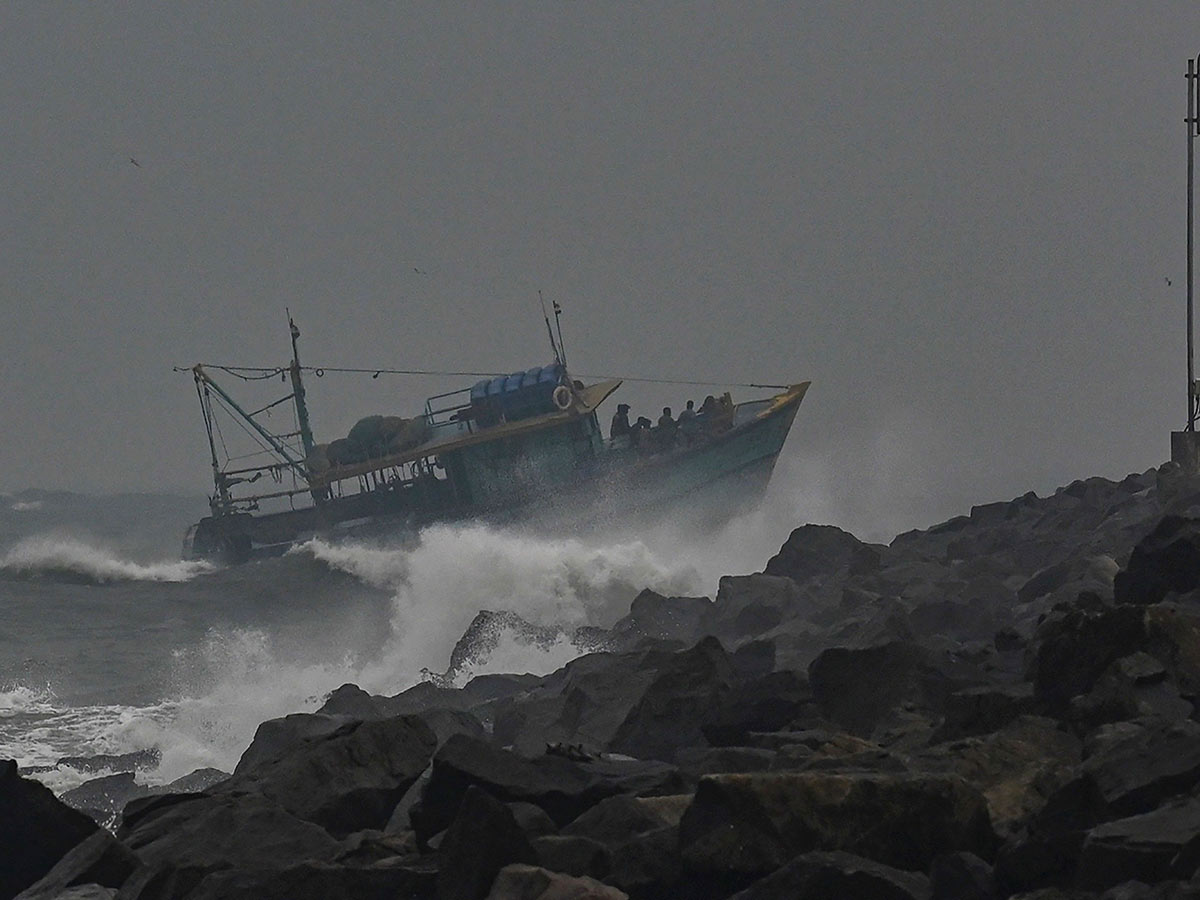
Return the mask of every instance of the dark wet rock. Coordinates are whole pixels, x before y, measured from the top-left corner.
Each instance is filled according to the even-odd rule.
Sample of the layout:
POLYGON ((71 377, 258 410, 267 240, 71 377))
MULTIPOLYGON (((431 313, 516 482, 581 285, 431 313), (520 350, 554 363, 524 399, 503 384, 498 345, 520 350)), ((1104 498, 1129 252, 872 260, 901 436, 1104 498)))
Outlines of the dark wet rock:
POLYGON ((1063 709, 1074 696, 1089 692, 1104 671, 1115 661, 1137 651, 1145 642, 1144 617, 1141 608, 1129 606, 1093 609, 1074 606, 1048 617, 1038 629, 1031 649, 1032 655, 1027 674, 1038 700, 1056 709, 1063 709))
POLYGON ((746 639, 766 634, 784 622, 795 619, 811 609, 800 586, 790 578, 776 575, 756 574, 744 576, 723 576, 720 580, 715 602, 710 605, 705 624, 707 632, 733 645, 746 639))
POLYGON ((647 832, 639 833, 612 847, 608 873, 603 881, 628 893, 631 897, 640 898, 675 897, 698 897, 704 894, 685 882, 679 847, 678 827, 673 824, 647 832))
POLYGON ((347 723, 332 733, 309 737, 281 756, 242 771, 212 790, 230 793, 253 790, 273 799, 299 817, 319 824, 334 835, 342 836, 365 828, 384 828, 397 802, 428 765, 438 743, 431 729, 417 716, 400 716, 390 719, 347 723))
POLYGON ((958 777, 800 772, 709 776, 701 779, 694 801, 680 824, 680 846, 686 868, 699 872, 733 873, 749 877, 764 876, 799 854, 815 850, 843 850, 901 868, 924 871, 939 854, 967 850, 990 859, 996 844, 983 795, 958 777))
POLYGON ((538 857, 529 841, 519 828, 511 811, 505 805, 478 786, 472 785, 467 788, 456 816, 441 843, 437 889, 439 900, 480 900, 487 895, 496 876, 504 866, 514 863, 535 863, 538 857))
POLYGON ((0 761, 0 898, 12 897, 45 876, 74 847, 97 831, 98 826, 93 820, 58 800, 48 788, 38 782, 22 778, 19 774, 16 761, 0 761))
POLYGON ((701 730, 708 743, 715 747, 743 745, 749 732, 774 732, 800 720, 814 721, 821 714, 807 680, 803 674, 791 671, 778 671, 733 686, 717 703, 701 723, 701 730))
POLYGON ((427 865, 413 864, 373 867, 356 867, 317 862, 307 862, 281 868, 251 867, 209 872, 198 878, 195 872, 158 868, 135 876, 120 892, 122 900, 222 900, 389 900, 433 897, 433 872, 427 865))
POLYGON ((535 866, 516 864, 505 867, 498 873, 486 900, 629 900, 628 895, 617 889, 587 877, 574 877, 535 866))
POLYGON ((881 728, 897 723, 896 710, 927 710, 940 714, 949 695, 979 681, 980 675, 946 657, 911 642, 894 642, 859 650, 837 647, 824 651, 810 666, 808 674, 813 693, 826 717, 851 733, 867 737, 881 728))
POLYGON ((1184 698, 1194 703, 1200 692, 1200 607, 1192 604, 1166 602, 1145 608, 1144 623, 1146 636, 1145 651, 1163 664, 1167 671, 1167 678, 1184 698))
POLYGON ((944 715, 943 721, 930 740, 934 743, 994 732, 1020 716, 1034 712, 1034 698, 1031 684, 1024 683, 1013 685, 986 685, 969 688, 948 694, 943 705, 944 715))
POLYGON ((677 752, 675 761, 681 772, 690 777, 697 779, 704 774, 751 772, 769 770, 778 755, 777 751, 754 747, 714 747, 712 748, 686 748, 677 752))
POLYGON ((732 653, 730 659, 737 678, 750 680, 764 677, 772 672, 786 667, 778 666, 777 642, 773 639, 760 638, 742 643, 732 653))
POLYGON ((1173 679, 1169 679, 1167 670, 1159 660, 1143 652, 1138 652, 1114 661, 1097 680, 1090 692, 1072 698, 1067 716, 1077 730, 1084 732, 1090 731, 1104 724, 1132 719, 1154 717, 1166 720, 1182 720, 1191 717, 1194 709, 1192 702, 1182 697, 1173 679))
POLYGON ((385 714, 372 695, 355 684, 346 683, 329 693, 324 703, 317 712, 322 715, 343 717, 347 719, 367 719, 384 718, 385 714))
POLYGON ((262 722, 258 727, 250 745, 242 755, 234 771, 234 775, 240 775, 286 754, 306 739, 329 734, 351 721, 356 720, 342 716, 322 713, 298 713, 262 722))
POLYGON ((1193 722, 1166 722, 1154 720, 1143 722, 1124 722, 1102 727, 1085 742, 1086 758, 1075 775, 1049 794, 1042 808, 1030 817, 1025 833, 1011 838, 998 855, 996 867, 1000 883, 1012 891, 1052 885, 1067 886, 1074 882, 1084 843, 1095 828, 1107 822, 1150 813, 1176 795, 1191 790, 1200 779, 1200 726, 1193 722))
POLYGON ((1094 784, 1103 803, 1116 815, 1131 815, 1147 812, 1169 797, 1192 788, 1200 779, 1200 724, 1193 722, 1163 722, 1152 720, 1106 727, 1094 743, 1092 753, 1082 766, 1082 776, 1094 784))
POLYGON ((407 789, 394 806, 387 823, 382 830, 389 834, 398 834, 411 829, 410 814, 411 809, 420 799, 421 794, 432 773, 432 766, 428 766, 407 789))
POLYGON ((1055 603, 1073 601, 1081 592, 1090 591, 1102 596, 1112 596, 1113 582, 1119 568, 1111 557, 1102 555, 1067 559, 1040 570, 1025 582, 1017 591, 1017 600, 1026 604, 1044 600, 1047 607, 1055 603))
POLYGON ((858 900, 931 900, 929 879, 923 873, 904 871, 851 853, 817 851, 801 855, 777 871, 733 896, 730 900, 774 900, 784 897, 800 900, 824 900, 836 897, 854 898, 858 900))
POLYGON ((558 827, 555 823, 543 809, 535 804, 526 802, 512 802, 507 804, 518 826, 527 837, 532 838, 558 833, 558 827))
POLYGON ((656 830, 672 823, 652 804, 631 795, 617 795, 601 801, 561 829, 561 834, 587 837, 607 845, 615 845, 634 835, 656 830))
POLYGON ((1200 859, 1200 800, 1187 797, 1166 804, 1148 813, 1107 822, 1091 830, 1085 839, 1080 857, 1077 879, 1078 886, 1099 891, 1132 880, 1154 883, 1171 878, 1190 877, 1200 859), (1176 860, 1190 864, 1179 867, 1176 860))
POLYGON ((464 711, 449 709, 435 709, 424 710, 416 715, 433 731, 439 746, 455 734, 462 734, 482 739, 487 738, 487 733, 480 721, 473 715, 464 711))
POLYGON ((68 889, 90 885, 114 889, 119 888, 140 865, 139 859, 123 844, 105 830, 98 830, 71 849, 38 881, 19 894, 20 900, 51 900, 62 896, 68 889))
POLYGON ((1136 545, 1124 570, 1117 574, 1113 585, 1116 602, 1145 605, 1159 602, 1170 593, 1187 593, 1200 587, 1200 519, 1171 515, 1163 518, 1149 535, 1136 545))
POLYGON ((591 838, 580 835, 554 834, 534 838, 532 842, 539 865, 549 870, 575 876, 587 876, 598 879, 606 879, 611 868, 611 854, 607 846, 591 838))
POLYGON ((934 859, 929 871, 931 900, 998 900, 998 892, 992 866, 968 851, 941 855, 934 859))
POLYGON ((230 774, 214 768, 205 767, 195 770, 175 780, 160 788, 155 788, 155 793, 191 793, 203 791, 229 778, 230 774))
POLYGON ((653 680, 618 728, 609 745, 612 751, 645 759, 672 760, 678 748, 702 745, 706 743, 699 724, 716 713, 733 682, 733 670, 727 653, 716 638, 708 637, 686 651, 674 655, 663 663, 653 680))
POLYGON ((107 828, 113 827, 121 811, 130 800, 159 791, 137 784, 134 772, 122 772, 117 774, 91 779, 75 788, 63 793, 60 799, 66 804, 91 816, 101 825, 107 828))
POLYGON ((691 646, 705 634, 705 623, 712 606, 711 600, 704 597, 666 597, 646 588, 632 600, 629 614, 616 622, 611 629, 612 639, 621 645, 632 644, 643 638, 658 640, 677 640, 691 646))
POLYGON ((467 789, 472 785, 480 787, 502 802, 531 802, 545 810, 558 825, 564 825, 605 797, 621 791, 615 785, 589 772, 579 763, 557 756, 546 756, 530 759, 463 735, 455 735, 434 756, 431 777, 419 801, 411 810, 411 821, 421 843, 449 826, 456 816, 467 789))
POLYGON ((225 793, 210 796, 203 794, 151 797, 133 802, 125 811, 118 838, 158 874, 145 876, 147 881, 189 881, 193 887, 209 872, 230 868, 249 869, 261 868, 282 869, 308 861, 332 861, 342 848, 322 827, 296 817, 274 801, 256 793, 240 794, 225 793))
POLYGON ((1045 718, 1026 716, 1017 719, 994 733, 931 746, 913 754, 910 761, 914 769, 958 775, 982 792, 987 802, 992 823, 998 833, 1005 834, 1014 830, 1043 808, 1049 794, 1075 777, 1081 761, 1081 743, 1075 736, 1065 731, 1058 722, 1045 718))
POLYGON ((1200 900, 1200 884, 1170 880, 1153 885, 1137 881, 1126 882, 1104 891, 1099 900, 1200 900))
POLYGON ((578 744, 598 750, 607 746, 622 723, 656 677, 659 668, 674 656, 673 652, 653 649, 644 649, 625 653, 593 653, 578 658, 544 679, 534 688, 520 695, 501 699, 490 705, 494 719, 493 740, 530 756, 541 753, 548 743, 578 744))
POLYGON ((842 573, 853 575, 869 573, 878 570, 887 548, 861 542, 853 535, 833 526, 809 524, 796 529, 791 533, 777 555, 768 561, 765 571, 768 575, 786 576, 800 583, 816 577, 825 577, 842 573))

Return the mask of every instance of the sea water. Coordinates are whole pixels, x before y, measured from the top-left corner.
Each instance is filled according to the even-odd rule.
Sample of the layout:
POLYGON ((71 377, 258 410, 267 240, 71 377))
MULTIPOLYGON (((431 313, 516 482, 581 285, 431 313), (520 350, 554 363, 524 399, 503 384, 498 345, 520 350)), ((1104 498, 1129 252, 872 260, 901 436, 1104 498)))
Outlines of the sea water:
POLYGON ((143 497, 101 498, 27 492, 0 499, 0 753, 60 792, 107 771, 102 767, 61 765, 62 758, 149 752, 138 781, 161 785, 203 766, 231 771, 263 719, 318 709, 331 690, 350 681, 375 694, 393 695, 447 668, 455 644, 480 610, 512 612, 530 624, 558 628, 559 639, 531 641, 519 633, 497 635, 485 654, 452 676, 460 683, 482 672, 549 673, 588 649, 574 644, 571 635, 579 625, 612 626, 644 587, 669 595, 714 596, 720 574, 760 571, 799 520, 795 496, 773 487, 774 503, 709 535, 682 532, 673 520, 639 530, 569 536, 478 524, 431 527, 401 543, 306 543, 282 557, 233 567, 179 560, 177 547, 188 524, 203 513, 204 499, 143 497))

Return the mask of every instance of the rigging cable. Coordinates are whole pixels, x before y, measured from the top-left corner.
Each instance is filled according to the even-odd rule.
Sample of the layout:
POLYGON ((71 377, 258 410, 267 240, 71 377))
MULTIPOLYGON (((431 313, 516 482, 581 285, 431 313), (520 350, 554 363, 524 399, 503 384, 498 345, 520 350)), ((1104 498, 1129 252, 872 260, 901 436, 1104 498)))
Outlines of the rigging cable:
MULTIPOLYGON (((417 370, 382 368, 302 366, 300 371, 313 372, 320 378, 326 373, 351 374, 369 374, 375 377, 381 374, 416 376, 464 377, 492 378, 505 376, 514 373, 496 372, 430 370, 417 370)), ((652 384, 724 387, 738 387, 782 390, 788 388, 787 384, 745 383, 703 380, 663 379, 581 373, 578 377, 652 384)), ((204 364, 204 367, 225 372, 247 381, 267 379, 287 371, 279 367, 224 366, 204 364), (262 373, 254 376, 240 374, 247 372, 262 373)), ((175 371, 191 371, 177 366, 175 371)))

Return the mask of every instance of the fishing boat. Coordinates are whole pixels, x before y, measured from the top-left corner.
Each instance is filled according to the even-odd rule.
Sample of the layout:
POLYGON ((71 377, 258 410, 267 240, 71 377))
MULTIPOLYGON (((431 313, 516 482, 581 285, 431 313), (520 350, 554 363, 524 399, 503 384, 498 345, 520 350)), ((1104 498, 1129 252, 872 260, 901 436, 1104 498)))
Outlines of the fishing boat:
POLYGON ((187 530, 183 556, 237 563, 280 553, 316 536, 412 534, 428 524, 476 519, 491 521, 538 519, 578 524, 666 510, 686 499, 707 498, 725 515, 762 495, 809 383, 752 386, 779 391, 764 399, 734 403, 729 393, 709 398, 696 414, 649 428, 643 418, 624 433, 604 437, 597 412, 622 383, 618 378, 587 383, 572 377, 547 319, 554 359, 547 365, 481 378, 469 386, 430 397, 417 417, 367 416, 343 438, 318 444, 311 429, 304 382, 306 372, 322 377, 326 370, 301 366, 296 324, 289 318, 293 356, 286 367, 251 369, 199 364, 181 369, 192 373, 207 433, 214 487, 209 514, 187 530), (217 373, 233 374, 244 380, 282 380, 291 393, 249 412, 218 381, 217 373), (267 459, 243 466, 226 452, 217 414, 231 414, 254 439, 267 459), (293 406, 295 431, 280 433, 265 426, 264 418, 284 403, 293 406))

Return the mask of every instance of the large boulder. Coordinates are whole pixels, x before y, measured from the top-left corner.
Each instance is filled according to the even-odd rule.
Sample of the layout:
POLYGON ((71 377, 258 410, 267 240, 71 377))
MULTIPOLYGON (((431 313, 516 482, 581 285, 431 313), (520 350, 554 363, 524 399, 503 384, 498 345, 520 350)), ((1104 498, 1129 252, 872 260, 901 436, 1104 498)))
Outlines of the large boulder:
POLYGON ((614 624, 611 630, 612 638, 622 645, 632 645, 644 638, 655 640, 676 640, 692 645, 704 635, 705 621, 713 605, 706 597, 667 597, 645 588, 632 601, 629 613, 614 624))
POLYGON ((468 788, 476 785, 503 802, 530 802, 544 809, 559 826, 564 825, 605 797, 619 792, 615 786, 588 772, 578 763, 559 756, 550 755, 529 759, 486 742, 462 734, 450 738, 434 755, 430 779, 419 800, 411 809, 410 816, 419 841, 424 842, 454 822, 468 788))
POLYGON ((701 730, 708 743, 715 747, 744 746, 750 733, 779 731, 800 720, 813 721, 819 717, 820 712, 807 679, 802 673, 784 670, 767 674, 735 685, 710 711, 701 724, 701 730))
POLYGON ((857 900, 931 900, 930 880, 922 873, 905 871, 851 853, 815 851, 801 855, 782 868, 733 896, 730 900, 776 900, 785 896, 791 900, 827 900, 831 898, 853 898, 857 900))
POLYGON ((720 579, 715 602, 709 605, 705 625, 708 632, 733 645, 741 641, 767 634, 783 623, 814 612, 814 605, 797 582, 783 575, 753 574, 742 576, 725 575, 720 579))
POLYGON ((511 810, 481 788, 472 785, 466 791, 456 817, 441 842, 437 884, 439 900, 481 900, 488 892, 496 876, 503 867, 512 863, 533 863, 537 861, 537 854, 519 827, 511 810))
POLYGON ((839 850, 864 856, 898 868, 924 871, 940 853, 968 850, 986 859, 992 857, 996 841, 983 795, 960 778, 944 776, 825 773, 807 771, 702 777, 693 803, 680 824, 680 845, 685 865, 694 872, 728 873, 758 878, 782 866, 797 855, 815 850, 839 850))
POLYGON ((494 741, 530 756, 541 753, 549 743, 582 744, 596 751, 606 747, 657 675, 658 669, 672 658, 674 652, 658 649, 645 649, 623 653, 597 652, 577 658, 522 694, 499 698, 491 704, 494 741))
POLYGON ((911 642, 895 641, 877 646, 858 649, 835 647, 822 652, 809 668, 808 677, 815 698, 827 718, 853 734, 869 737, 879 729, 895 723, 898 710, 924 710, 940 715, 950 694, 978 682, 979 676, 945 656, 911 642))
POLYGON ((1147 812, 1174 795, 1190 790, 1200 782, 1200 724, 1193 721, 1167 722, 1154 719, 1141 722, 1126 722, 1104 728, 1089 748, 1091 752, 1081 767, 1082 776, 1095 785, 1101 799, 1114 815, 1132 815, 1147 812))
POLYGON ((64 855, 45 876, 19 894, 20 900, 52 900, 72 889, 90 885, 114 889, 118 889, 141 864, 137 856, 105 829, 96 831, 64 855))
POLYGON ((322 827, 297 817, 275 801, 256 793, 165 795, 135 800, 126 808, 118 836, 147 866, 141 890, 149 891, 152 884, 163 884, 162 893, 145 896, 181 896, 193 888, 209 873, 227 869, 285 869, 307 861, 332 861, 340 851, 339 843, 322 827))
POLYGON ((1125 569, 1116 575, 1114 583, 1114 595, 1117 602, 1145 605, 1161 601, 1169 593, 1185 594, 1200 587, 1200 519, 1177 516, 1165 516, 1153 531, 1135 546, 1125 569))
POLYGON ((119 895, 122 900, 395 900, 399 898, 428 898, 433 896, 433 871, 419 864, 394 864, 375 866, 356 866, 325 862, 303 862, 279 868, 262 867, 223 869, 203 873, 167 868, 147 869, 136 874, 123 886, 119 895))
POLYGON ((485 900, 629 900, 628 894, 588 877, 575 877, 524 864, 513 864, 502 869, 496 878, 485 900))
MULTIPOLYGON (((257 728, 250 745, 243 753, 234 770, 234 775, 240 775, 284 755, 309 738, 328 735, 349 722, 369 718, 375 718, 373 705, 370 716, 349 716, 333 713, 296 713, 262 722, 257 728)), ((355 686, 345 685, 336 692, 342 700, 347 697, 347 689, 355 686)))
POLYGON ((1105 823, 1091 830, 1084 841, 1078 870, 1077 883, 1082 887, 1094 890, 1103 890, 1128 881, 1155 883, 1172 878, 1189 878, 1197 865, 1196 849, 1200 847, 1200 801, 1192 797, 1182 797, 1150 812, 1105 823), (1186 872, 1174 867, 1182 855, 1187 863, 1186 872))
POLYGON ((74 847, 97 831, 98 826, 92 819, 61 802, 41 783, 20 777, 16 761, 0 762, 0 898, 11 898, 43 877, 74 847))
POLYGON ((1082 749, 1080 741, 1054 720, 1023 715, 994 733, 948 742, 922 749, 911 756, 911 764, 916 770, 956 775, 966 780, 981 792, 987 801, 993 827, 1002 834, 1015 830, 1044 807, 1047 794, 1068 782, 1076 773, 1081 761, 1082 749))
POLYGON ((1137 651, 1146 640, 1142 608, 1130 606, 1110 607, 1092 603, 1074 605, 1050 616, 1039 626, 1031 648, 1027 677, 1033 684, 1036 698, 1053 709, 1063 709, 1073 696, 1089 692, 1106 668, 1118 659, 1137 651))
POLYGON ((794 530, 774 557, 769 560, 765 570, 765 574, 785 576, 799 582, 818 577, 847 573, 852 575, 873 572, 879 568, 884 551, 882 547, 863 543, 853 535, 833 526, 808 524, 794 530))
POLYGON ((62 794, 61 800, 74 808, 86 813, 107 829, 114 827, 121 810, 130 800, 157 792, 144 785, 138 785, 134 772, 122 772, 92 779, 62 794))
POLYGON ((212 792, 235 793, 255 790, 271 798, 298 817, 318 824, 339 837, 366 828, 383 829, 395 805, 428 765, 438 743, 435 734, 418 716, 399 716, 390 719, 347 723, 331 733, 308 738, 281 756, 236 773, 233 778, 213 788, 212 792))
POLYGON ((672 761, 679 748, 706 745, 706 740, 701 730, 701 722, 715 714, 735 679, 729 656, 716 638, 708 637, 690 649, 675 655, 660 668, 656 677, 616 731, 609 746, 612 751, 642 758, 672 761))

